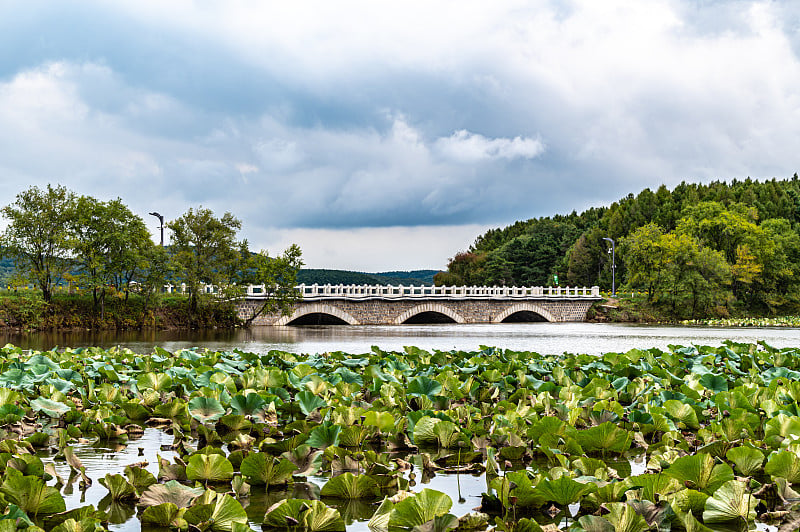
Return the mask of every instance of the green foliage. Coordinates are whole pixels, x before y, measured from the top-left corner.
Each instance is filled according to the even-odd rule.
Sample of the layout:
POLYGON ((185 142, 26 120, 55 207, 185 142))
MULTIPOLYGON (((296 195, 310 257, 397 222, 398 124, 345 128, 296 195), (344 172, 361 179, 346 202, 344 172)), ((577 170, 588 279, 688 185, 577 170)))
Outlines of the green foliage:
POLYGON ((196 211, 191 208, 180 217, 167 223, 166 227, 172 231, 171 248, 178 276, 187 285, 191 299, 191 311, 196 312, 202 283, 225 287, 231 285, 236 281, 242 257, 242 249, 246 244, 235 241, 237 231, 241 228, 241 222, 230 213, 226 213, 218 219, 211 210, 200 207, 196 211))
POLYGON ((62 186, 53 187, 48 185, 46 191, 34 186, 18 194, 14 203, 5 207, 0 211, 8 221, 8 225, 0 238, 3 253, 15 258, 19 274, 33 281, 40 289, 46 302, 51 300, 53 287, 59 283, 70 268, 70 259, 72 248, 69 227, 76 214, 76 195, 62 186))

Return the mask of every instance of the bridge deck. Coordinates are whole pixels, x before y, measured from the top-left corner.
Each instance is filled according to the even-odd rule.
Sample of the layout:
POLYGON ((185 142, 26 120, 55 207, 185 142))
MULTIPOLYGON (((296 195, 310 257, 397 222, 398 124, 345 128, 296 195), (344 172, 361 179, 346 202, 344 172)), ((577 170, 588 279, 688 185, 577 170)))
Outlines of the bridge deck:
MULTIPOLYGON (((301 284, 296 287, 301 293, 303 301, 338 300, 361 301, 378 299, 383 300, 464 300, 468 299, 483 300, 538 300, 542 299, 573 300, 600 300, 599 287, 540 287, 433 286, 351 285, 320 285, 316 284, 310 285, 301 284)), ((255 300, 267 298, 264 285, 249 285, 246 298, 255 300)))

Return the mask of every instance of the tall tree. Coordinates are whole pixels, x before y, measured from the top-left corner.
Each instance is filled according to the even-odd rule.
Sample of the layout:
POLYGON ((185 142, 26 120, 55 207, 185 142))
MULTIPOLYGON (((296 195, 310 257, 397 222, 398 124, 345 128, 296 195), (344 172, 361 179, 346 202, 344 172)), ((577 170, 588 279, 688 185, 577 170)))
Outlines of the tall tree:
POLYGON ((300 247, 293 244, 279 256, 270 257, 267 251, 256 253, 243 252, 247 257, 244 264, 245 268, 241 277, 242 284, 250 284, 259 285, 262 291, 260 295, 262 298, 259 303, 245 319, 245 326, 249 327, 256 318, 262 314, 279 312, 284 315, 288 315, 302 295, 296 290, 297 274, 303 264, 300 247))
POLYGON ((1 213, 10 221, 1 238, 3 254, 14 258, 18 269, 22 270, 41 290, 45 301, 51 301, 53 287, 59 283, 70 267, 71 247, 69 228, 75 214, 76 195, 61 185, 54 187, 48 183, 46 191, 34 186, 18 194, 14 203, 3 208, 1 213))
POLYGON ((76 266, 78 270, 80 284, 92 292, 95 311, 99 308, 102 318, 105 308, 105 300, 108 286, 114 285, 118 290, 127 290, 128 285, 142 268, 146 249, 153 245, 143 220, 128 209, 120 199, 104 202, 88 196, 81 196, 77 201, 76 213, 70 224, 76 266))
POLYGON ((236 241, 236 235, 242 223, 230 213, 226 212, 221 218, 217 218, 211 210, 200 207, 196 210, 191 208, 180 217, 166 224, 172 232, 171 245, 176 267, 176 273, 188 287, 190 294, 190 308, 193 315, 197 310, 201 284, 206 283, 224 288, 233 284, 240 269, 242 257, 241 252, 242 244, 236 241))

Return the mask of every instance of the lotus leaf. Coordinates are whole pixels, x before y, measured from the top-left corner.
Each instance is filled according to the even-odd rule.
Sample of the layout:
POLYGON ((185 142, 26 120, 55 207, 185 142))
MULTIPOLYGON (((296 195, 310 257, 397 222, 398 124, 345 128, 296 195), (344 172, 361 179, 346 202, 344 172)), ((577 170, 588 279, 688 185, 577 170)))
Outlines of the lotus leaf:
POLYGON ((262 485, 271 486, 285 484, 291 479, 292 474, 298 467, 287 459, 277 459, 270 455, 265 453, 250 453, 242 462, 240 466, 240 471, 250 485, 262 485))
POLYGON ((291 472, 295 476, 308 476, 316 474, 322 466, 323 460, 323 451, 315 450, 309 446, 304 444, 282 454, 281 456, 288 460, 296 466, 298 470, 291 472))
POLYGON ((32 516, 52 514, 65 511, 66 507, 65 501, 57 489, 47 486, 42 479, 32 476, 24 476, 14 469, 7 469, 3 483, 0 487, 0 491, 5 497, 7 501, 17 506, 25 513, 32 516))
POLYGON ((199 453, 190 457, 187 463, 186 470, 186 475, 189 480, 196 480, 206 482, 226 482, 231 480, 234 472, 233 467, 229 460, 223 456, 216 454, 205 454, 199 453))
POLYGON ((285 499, 270 507, 266 513, 263 524, 264 528, 281 529, 300 529, 310 532, 341 532, 345 531, 345 525, 338 511, 330 508, 320 501, 313 501, 297 499, 285 499))
POLYGON ((561 477, 555 480, 545 479, 536 485, 535 490, 545 501, 552 502, 563 507, 580 501, 583 496, 596 490, 597 488, 593 483, 582 483, 562 475, 561 477))
POLYGON ((633 436, 630 432, 620 428, 610 422, 604 422, 606 423, 577 432, 577 441, 585 451, 600 451, 604 453, 608 451, 623 453, 629 449, 633 440, 633 436))
POLYGON ((324 423, 314 428, 305 443, 312 447, 320 449, 324 449, 328 447, 337 445, 339 441, 339 435, 341 431, 341 426, 328 422, 324 422, 324 423))
POLYGON ((633 507, 625 503, 611 503, 607 505, 609 512, 605 517, 612 525, 615 532, 648 532, 650 528, 646 521, 641 515, 637 514, 633 507))
POLYGON ((204 493, 204 490, 200 488, 190 488, 185 486, 174 480, 170 480, 164 484, 155 484, 148 487, 142 494, 139 501, 139 505, 151 507, 167 503, 174 504, 177 508, 184 508, 189 506, 192 501, 204 493))
POLYGON ((374 499, 380 497, 381 493, 380 487, 374 479, 367 475, 355 475, 349 472, 346 472, 330 479, 322 488, 320 492, 320 496, 343 499, 374 499))
POLYGON ((700 429, 697 413, 692 406, 683 402, 673 399, 671 399, 664 402, 664 408, 667 414, 674 420, 682 423, 687 427, 691 429, 700 429))
POLYGON ((142 374, 137 378, 136 383, 138 389, 141 390, 151 389, 159 392, 164 391, 168 391, 172 385, 172 379, 168 374, 162 373, 147 372, 142 374))
POLYGON ((787 451, 778 451, 770 456, 765 467, 765 472, 773 477, 778 477, 785 478, 788 482, 793 483, 800 482, 800 458, 795 453, 787 451))
POLYGON ((141 523, 146 526, 165 527, 171 527, 179 529, 184 529, 189 525, 182 517, 185 511, 184 509, 180 509, 173 503, 166 502, 146 507, 140 517, 141 523))
POLYGON ((591 515, 584 515, 578 519, 578 524, 584 532, 616 532, 614 525, 609 521, 603 517, 591 515))
POLYGON ((235 524, 247 525, 247 515, 241 504, 228 494, 215 496, 213 502, 196 504, 188 509, 183 515, 184 519, 191 525, 195 526, 201 530, 208 530, 214 532, 232 532, 239 529, 235 524))
POLYGON ((758 501, 750 492, 746 483, 736 480, 730 480, 718 488, 711 497, 706 500, 703 516, 703 521, 708 524, 740 520, 747 522, 754 520, 756 516, 755 511, 758 501))
POLYGON ((195 397, 189 401, 188 406, 189 414, 195 419, 203 423, 220 420, 219 419, 225 414, 226 410, 217 399, 206 397, 195 397))
POLYGON ((452 501, 449 496, 441 492, 427 488, 395 504, 390 513, 388 523, 390 529, 395 527, 409 530, 417 526, 423 525, 437 517, 445 516, 452 506, 452 501))
POLYGON ((248 393, 246 396, 242 395, 236 395, 232 397, 230 404, 231 407, 234 412, 239 415, 260 417, 263 413, 263 411, 267 404, 266 400, 256 393, 248 393))
POLYGON ((298 392, 295 396, 295 400, 300 409, 301 412, 307 416, 314 410, 327 406, 326 401, 309 390, 305 390, 298 392))
POLYGON ((764 456, 762 452, 755 448, 747 446, 740 446, 729 449, 726 454, 727 459, 733 462, 737 471, 746 476, 751 476, 761 469, 764 460, 764 456))
POLYGON ((116 501, 132 499, 135 499, 137 494, 136 489, 126 478, 119 474, 106 474, 105 476, 99 479, 100 484, 108 489, 112 500, 116 501))
POLYGON ((418 376, 409 381, 406 390, 406 395, 411 397, 418 396, 424 396, 431 398, 440 394, 442 390, 442 384, 435 380, 425 376, 418 376))
POLYGON ((72 409, 62 402, 50 400, 45 398, 40 397, 31 401, 30 404, 34 410, 45 414, 52 418, 59 418, 72 409))
POLYGON ((734 476, 732 468, 726 464, 715 464, 713 457, 705 453, 678 458, 664 473, 684 483, 689 487, 711 494, 720 486, 729 480, 733 480, 734 476))

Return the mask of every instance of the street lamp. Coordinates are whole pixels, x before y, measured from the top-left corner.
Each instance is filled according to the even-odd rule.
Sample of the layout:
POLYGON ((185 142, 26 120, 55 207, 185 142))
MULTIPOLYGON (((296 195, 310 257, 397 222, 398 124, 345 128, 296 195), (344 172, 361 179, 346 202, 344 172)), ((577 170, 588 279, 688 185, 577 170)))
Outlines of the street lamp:
POLYGON ((616 297, 615 286, 615 271, 616 267, 615 262, 615 241, 612 239, 607 237, 603 237, 603 240, 610 242, 612 246, 611 250, 612 258, 612 297, 616 297))
POLYGON ((148 214, 158 218, 160 222, 160 243, 163 248, 164 245, 164 217, 160 214, 156 212, 151 212, 148 214))

